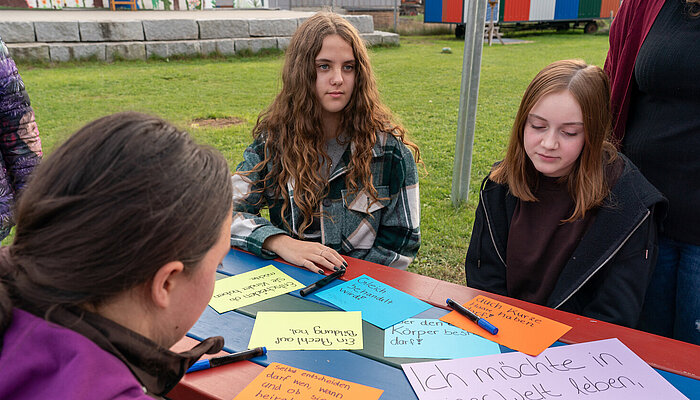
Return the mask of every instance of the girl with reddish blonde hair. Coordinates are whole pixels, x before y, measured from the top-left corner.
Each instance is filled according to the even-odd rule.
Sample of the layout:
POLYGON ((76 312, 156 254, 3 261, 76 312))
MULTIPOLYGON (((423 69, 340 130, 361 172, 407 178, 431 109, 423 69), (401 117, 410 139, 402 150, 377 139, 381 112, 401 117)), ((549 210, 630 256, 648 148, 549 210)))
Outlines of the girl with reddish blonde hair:
POLYGON ((611 132, 610 91, 608 80, 603 70, 579 60, 562 60, 550 64, 537 74, 526 90, 515 119, 505 159, 495 165, 482 184, 479 203, 465 266, 468 286, 568 311, 609 322, 634 327, 637 323, 656 257, 657 223, 665 208, 665 199, 639 172, 627 158, 617 153, 608 140, 611 132))
POLYGON ((287 261, 320 273, 326 269, 343 268, 346 264, 341 254, 403 269, 412 261, 420 245, 418 180, 416 163, 419 159, 419 149, 406 138, 404 129, 394 122, 390 112, 381 102, 365 45, 356 29, 342 17, 333 13, 321 12, 306 20, 291 38, 282 72, 282 89, 268 109, 261 114, 253 131, 254 142, 244 151, 244 159, 233 178, 234 190, 234 218, 231 229, 231 244, 264 257, 281 257, 287 261), (269 209, 269 220, 259 215, 263 208, 269 209))

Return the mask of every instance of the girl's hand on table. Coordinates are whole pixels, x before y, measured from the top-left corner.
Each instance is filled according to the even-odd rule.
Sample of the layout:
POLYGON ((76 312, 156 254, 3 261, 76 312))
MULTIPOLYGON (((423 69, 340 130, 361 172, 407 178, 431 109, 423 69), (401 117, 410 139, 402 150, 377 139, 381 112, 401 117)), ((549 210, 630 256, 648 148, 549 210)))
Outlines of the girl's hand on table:
POLYGON ((263 244, 263 248, 273 252, 283 259, 288 262, 305 268, 313 272, 321 274, 325 273, 324 268, 332 271, 347 267, 347 264, 338 252, 320 243, 300 240, 291 237, 283 234, 279 234, 267 238, 263 244))

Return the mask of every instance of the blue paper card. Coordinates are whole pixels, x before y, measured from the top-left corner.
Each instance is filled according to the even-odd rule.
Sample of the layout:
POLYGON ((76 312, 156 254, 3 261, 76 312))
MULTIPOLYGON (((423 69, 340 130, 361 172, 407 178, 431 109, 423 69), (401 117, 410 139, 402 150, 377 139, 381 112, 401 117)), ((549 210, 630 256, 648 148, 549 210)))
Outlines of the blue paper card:
POLYGON ((451 359, 500 354, 500 346, 496 343, 437 319, 415 319, 411 318, 392 326, 385 330, 384 350, 384 357, 420 358, 437 359, 451 359))
POLYGON ((363 275, 347 282, 316 294, 319 297, 346 311, 362 311, 362 319, 382 329, 386 328, 431 308, 432 306, 418 299, 366 275, 363 275))

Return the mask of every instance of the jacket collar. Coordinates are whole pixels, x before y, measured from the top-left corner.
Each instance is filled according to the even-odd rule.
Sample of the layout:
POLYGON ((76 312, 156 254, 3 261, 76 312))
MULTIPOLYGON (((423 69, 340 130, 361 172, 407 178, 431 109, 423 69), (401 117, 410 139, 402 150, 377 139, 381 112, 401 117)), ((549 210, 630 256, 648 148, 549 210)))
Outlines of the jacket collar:
POLYGON ((187 369, 204 354, 212 354, 221 350, 224 343, 223 338, 219 336, 208 338, 187 352, 175 353, 159 345, 147 338, 97 314, 92 313, 76 307, 59 307, 49 313, 49 320, 74 331, 88 338, 104 350, 114 355, 124 363, 143 387, 145 393, 153 397, 162 396, 169 392, 180 380, 184 375, 187 369))
MULTIPOLYGON (((644 179, 636 167, 624 155, 619 154, 625 165, 622 173, 603 206, 599 207, 595 220, 570 259, 564 267, 556 284, 545 305, 552 308, 558 308, 564 303, 603 266, 612 258, 638 225, 643 222, 650 209, 660 202, 662 207, 656 207, 655 217, 662 218, 665 212, 665 200, 659 191, 644 179)), ((487 178, 482 185, 481 200, 489 219, 488 226, 481 229, 492 229, 492 236, 496 250, 505 260, 510 222, 518 199, 510 194, 507 186, 495 183, 487 178)))
MULTIPOLYGON (((487 221, 485 229, 490 229, 489 235, 493 241, 494 246, 505 267, 508 234, 511 219, 518 201, 518 199, 510 193, 508 187, 491 181, 487 176, 482 184, 482 189, 480 195, 487 221)), ((480 249, 480 245, 476 248, 480 249)))
POLYGON ((555 286, 548 299, 546 306, 554 308, 558 308, 571 298, 596 272, 612 259, 636 230, 646 219, 652 217, 650 211, 654 204, 664 201, 663 195, 644 179, 634 165, 625 157, 620 155, 625 164, 623 172, 603 205, 598 208, 595 220, 584 236, 569 260, 562 270, 555 286))

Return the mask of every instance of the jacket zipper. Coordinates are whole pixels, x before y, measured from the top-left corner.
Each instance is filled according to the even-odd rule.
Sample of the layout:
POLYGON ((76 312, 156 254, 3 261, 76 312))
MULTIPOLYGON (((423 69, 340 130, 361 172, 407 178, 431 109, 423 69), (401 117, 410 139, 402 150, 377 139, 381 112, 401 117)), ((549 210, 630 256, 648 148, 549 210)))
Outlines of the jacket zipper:
POLYGON ((590 274, 588 276, 578 287, 569 294, 566 298, 553 308, 556 309, 563 305, 567 301, 591 279, 593 275, 594 275, 616 255, 619 251, 626 243, 629 239, 646 220, 649 216, 651 212, 647 208, 647 211, 644 217, 627 236, 617 248, 590 274))
MULTIPOLYGON (((490 237, 495 250, 498 257, 506 268, 507 268, 507 266, 496 245, 495 241, 490 222, 490 219, 487 210, 485 201, 483 201, 484 196, 484 192, 482 189, 481 193, 481 197, 487 224, 489 231, 490 237)), ((480 265, 480 260, 478 260, 478 261, 480 265)))

